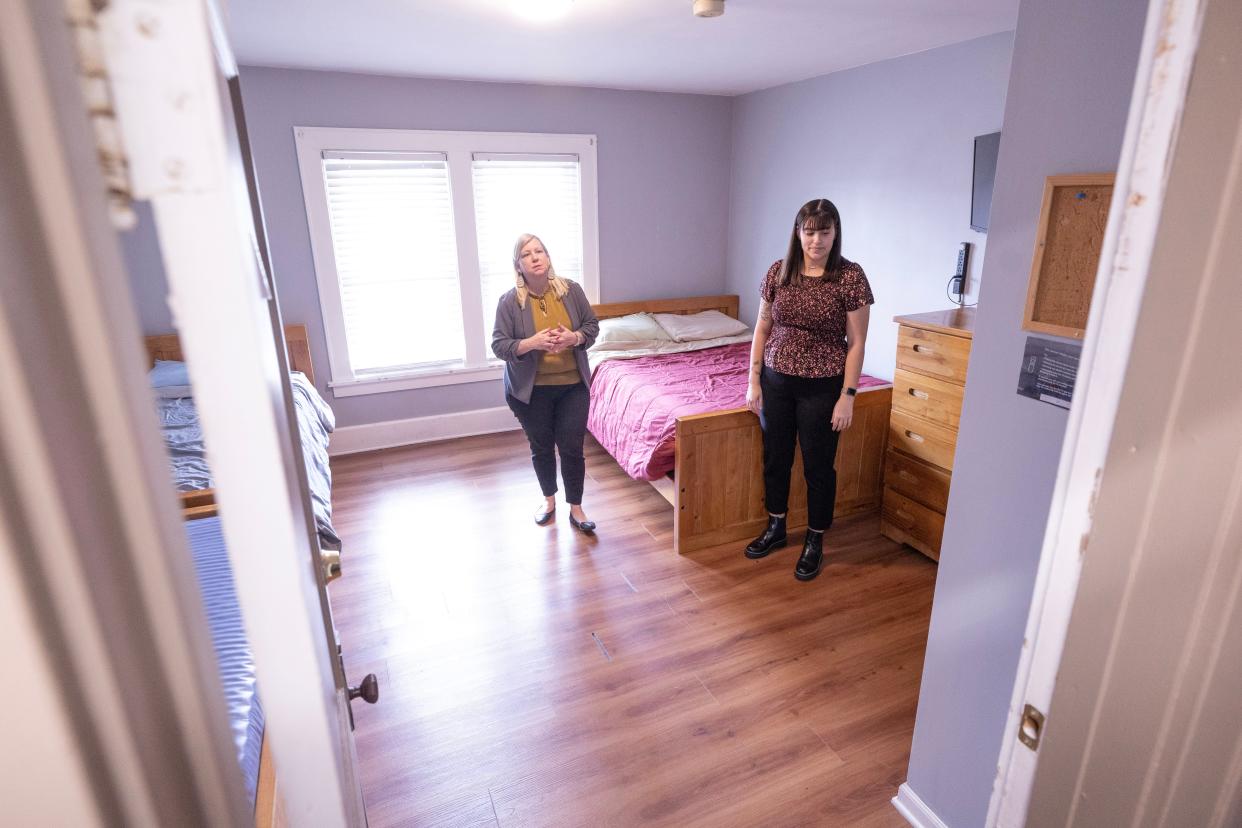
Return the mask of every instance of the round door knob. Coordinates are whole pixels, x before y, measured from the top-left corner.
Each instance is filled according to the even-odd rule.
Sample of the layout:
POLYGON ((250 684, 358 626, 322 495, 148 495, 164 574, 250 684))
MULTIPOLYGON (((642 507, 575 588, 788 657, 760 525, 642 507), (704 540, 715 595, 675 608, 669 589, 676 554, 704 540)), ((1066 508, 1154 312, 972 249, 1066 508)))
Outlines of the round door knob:
POLYGON ((374 673, 370 673, 365 676, 357 687, 349 687, 348 692, 350 701, 360 698, 369 704, 375 704, 379 698, 379 693, 378 680, 374 673))

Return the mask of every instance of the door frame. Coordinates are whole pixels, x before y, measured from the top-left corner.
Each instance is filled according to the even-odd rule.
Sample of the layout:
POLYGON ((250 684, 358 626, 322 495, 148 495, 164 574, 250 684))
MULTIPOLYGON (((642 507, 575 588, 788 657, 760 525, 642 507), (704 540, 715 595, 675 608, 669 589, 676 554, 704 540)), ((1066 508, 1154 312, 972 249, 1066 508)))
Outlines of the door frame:
POLYGON ((1010 828, 1025 824, 1039 753, 1021 744, 1018 738, 1027 705, 1054 717, 1050 707, 1082 568, 1082 554, 1091 536, 1094 504, 1109 449, 1161 217, 1168 176, 1196 54, 1204 9, 1210 0, 1150 0, 1113 197, 1081 357, 1076 392, 1070 411, 1021 653, 986 824, 1010 828))
MULTIPOLYGON (((3 206, 22 211, 24 237, 8 236, 29 260, 0 272, 6 303, 0 306, 0 376, 8 394, 0 428, 0 550, 26 622, 11 631, 25 652, 42 653, 29 678, 51 674, 56 680, 12 689, 47 695, 41 707, 61 712, 45 730, 69 735, 62 767, 29 769, 43 780, 63 780, 66 801, 48 804, 47 814, 89 810, 95 824, 244 825, 252 822, 228 722, 210 635, 145 376, 146 361, 116 232, 133 197, 152 201, 174 311, 211 456, 221 520, 258 676, 285 814, 292 825, 365 826, 344 685, 322 592, 322 572, 295 456, 267 273, 256 257, 253 216, 241 168, 238 134, 229 130, 228 49, 210 1, 113 0, 106 4, 0 0, 0 126, 14 138, 3 206)), ((18 802, 38 804, 33 792, 18 802)))

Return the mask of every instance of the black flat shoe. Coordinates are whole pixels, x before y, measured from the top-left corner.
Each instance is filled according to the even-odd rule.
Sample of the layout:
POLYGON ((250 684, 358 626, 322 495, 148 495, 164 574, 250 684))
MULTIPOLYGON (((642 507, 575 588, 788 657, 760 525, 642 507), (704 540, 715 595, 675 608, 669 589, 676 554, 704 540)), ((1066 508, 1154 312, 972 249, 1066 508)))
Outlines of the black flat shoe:
POLYGON ((579 521, 575 519, 571 513, 569 520, 570 520, 571 526, 587 535, 593 535, 596 529, 596 522, 589 520, 579 521))
POLYGON ((760 535, 746 547, 745 556, 750 559, 759 559, 764 557, 774 550, 785 546, 787 541, 786 530, 786 517, 769 516, 769 520, 766 528, 760 535))
POLYGON ((823 557, 823 532, 814 532, 808 529, 802 552, 795 569, 795 577, 802 581, 809 581, 815 578, 821 572, 823 557))
POLYGON ((535 513, 534 518, 537 525, 542 526, 551 521, 555 514, 555 507, 549 510, 544 511, 541 506, 541 509, 535 513))

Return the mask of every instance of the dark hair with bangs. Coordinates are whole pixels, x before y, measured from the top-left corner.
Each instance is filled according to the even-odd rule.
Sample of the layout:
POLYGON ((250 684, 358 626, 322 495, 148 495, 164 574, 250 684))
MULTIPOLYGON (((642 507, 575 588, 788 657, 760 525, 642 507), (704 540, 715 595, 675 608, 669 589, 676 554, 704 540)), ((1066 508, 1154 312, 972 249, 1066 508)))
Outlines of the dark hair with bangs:
POLYGON ((832 202, 826 199, 815 199, 803 205, 796 215, 787 252, 780 269, 778 284, 783 287, 801 279, 804 259, 799 232, 802 228, 813 229, 823 229, 831 225, 835 228, 835 236, 826 264, 824 278, 828 281, 838 281, 840 277, 842 236, 841 221, 838 210, 832 202))

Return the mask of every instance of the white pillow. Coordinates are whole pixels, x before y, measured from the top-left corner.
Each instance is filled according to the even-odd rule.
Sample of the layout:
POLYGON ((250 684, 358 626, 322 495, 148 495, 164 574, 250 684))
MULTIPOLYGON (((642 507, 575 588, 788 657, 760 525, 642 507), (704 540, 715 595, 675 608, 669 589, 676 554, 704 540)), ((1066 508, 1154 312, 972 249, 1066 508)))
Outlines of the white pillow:
POLYGON ((682 342, 705 340, 737 335, 749 332, 748 325, 717 310, 707 310, 698 313, 684 315, 661 313, 654 315, 656 321, 675 341, 682 342))
POLYGON ((658 343, 671 341, 669 334, 661 327, 649 313, 637 313, 629 315, 601 320, 599 324, 599 333, 591 350, 632 350, 650 347, 658 343))

